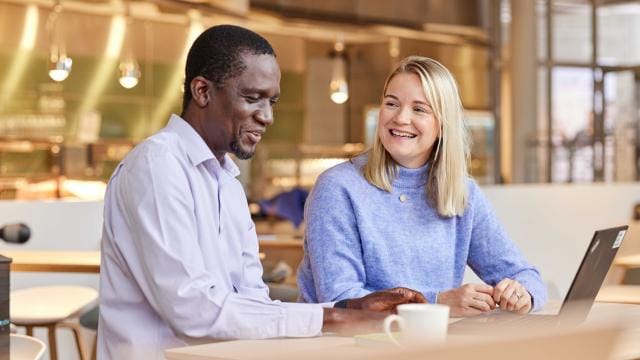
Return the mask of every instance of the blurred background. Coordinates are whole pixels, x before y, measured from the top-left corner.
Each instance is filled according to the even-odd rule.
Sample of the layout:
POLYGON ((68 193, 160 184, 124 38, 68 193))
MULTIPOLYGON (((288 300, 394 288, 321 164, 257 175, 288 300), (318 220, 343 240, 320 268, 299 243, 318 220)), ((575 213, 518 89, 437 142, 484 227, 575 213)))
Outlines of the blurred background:
POLYGON ((397 61, 411 54, 433 57, 452 70, 458 82, 473 140, 472 174, 482 184, 638 181, 640 163, 640 3, 636 1, 600 0, 407 0, 392 2, 379 0, 311 1, 276 0, 34 1, 0 0, 0 199, 32 199, 55 198, 102 199, 105 184, 115 166, 135 144, 164 126, 171 112, 180 113, 185 53, 196 35, 211 25, 229 23, 244 26, 263 34, 274 46, 282 69, 282 97, 276 108, 275 123, 268 131, 253 160, 242 162, 242 180, 249 198, 256 202, 295 188, 309 189, 321 171, 365 149, 373 140, 384 79, 397 61))
MULTIPOLYGON (((320 172, 367 149, 373 142, 384 81, 397 62, 408 55, 429 56, 443 63, 456 77, 465 109, 465 120, 473 139, 471 173, 483 188, 505 228, 528 259, 540 269, 552 299, 560 299, 566 291, 594 229, 631 224, 621 255, 636 256, 633 267, 622 261, 610 272, 607 284, 624 284, 640 304, 640 33, 640 1, 606 0, 161 0, 134 1, 112 0, 0 0, 0 224, 23 221, 32 229, 32 239, 25 245, 2 244, 2 251, 19 266, 26 256, 40 256, 46 266, 60 258, 92 263, 86 274, 61 274, 69 270, 11 270, 12 290, 38 285, 81 284, 97 289, 104 189, 113 170, 133 146, 163 127, 172 113, 180 114, 186 53, 194 39, 209 26, 234 23, 265 35, 275 49, 282 72, 281 97, 275 109, 275 118, 252 159, 238 162, 259 238, 261 256, 273 299, 297 300, 295 270, 302 257, 303 209, 306 196, 320 172)), ((78 359, 70 333, 60 343, 61 358, 78 359)), ((90 312, 80 324, 95 331, 97 310, 90 312)))

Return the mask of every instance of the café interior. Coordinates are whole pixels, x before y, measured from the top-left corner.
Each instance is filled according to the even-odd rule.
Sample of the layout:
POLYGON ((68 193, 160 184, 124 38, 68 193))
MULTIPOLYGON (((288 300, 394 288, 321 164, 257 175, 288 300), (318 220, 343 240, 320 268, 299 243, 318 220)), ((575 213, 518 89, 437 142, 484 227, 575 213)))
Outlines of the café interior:
MULTIPOLYGON (((112 172, 133 147, 165 126, 171 113, 181 114, 185 63, 188 49, 201 31, 218 24, 242 25, 264 36, 273 45, 281 71, 281 94, 274 117, 253 158, 236 161, 257 233, 265 281, 274 300, 297 302, 296 270, 304 254, 304 200, 320 173, 368 149, 374 143, 384 81, 397 62, 410 55, 428 56, 444 64, 455 76, 464 108, 464 121, 472 140, 470 174, 483 190, 510 237, 529 260, 537 266, 547 286, 550 302, 562 302, 595 230, 624 225, 630 226, 590 312, 632 320, 630 325, 614 321, 612 327, 501 341, 505 360, 538 343, 528 358, 640 358, 640 23, 640 2, 632 0, 297 0, 0 0, 0 227, 24 224, 29 230, 29 240, 19 245, 4 236, 0 246, 0 307, 0 358, 23 359, 92 359, 95 355, 104 193, 112 172)), ((323 358, 401 357, 395 348, 373 354, 352 338, 340 338, 339 342, 296 343, 288 346, 285 339, 257 344, 259 356, 245 352, 243 344, 209 347, 206 353, 188 349, 166 354, 170 359, 243 358, 298 358, 310 350, 324 352, 323 358)), ((402 355, 408 358, 490 357, 487 340, 450 338, 445 345, 402 355)), ((479 282, 475 274, 468 268, 464 282, 479 282)))

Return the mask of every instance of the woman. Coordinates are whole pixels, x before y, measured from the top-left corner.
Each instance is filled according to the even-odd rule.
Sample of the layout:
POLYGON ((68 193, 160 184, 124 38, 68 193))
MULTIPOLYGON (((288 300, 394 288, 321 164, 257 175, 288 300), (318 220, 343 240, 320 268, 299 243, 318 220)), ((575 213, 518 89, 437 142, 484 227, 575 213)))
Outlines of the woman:
POLYGON ((496 308, 521 313, 540 309, 546 300, 546 290, 538 271, 527 263, 499 223, 490 205, 478 186, 468 175, 469 141, 463 121, 463 111, 454 78, 446 68, 432 59, 414 56, 403 60, 388 78, 384 88, 375 144, 368 152, 328 170, 319 177, 308 201, 306 212, 305 256, 298 272, 298 282, 303 302, 325 302, 364 296, 373 291, 402 285, 421 291, 431 303, 442 303, 450 306, 452 316, 467 316, 479 314, 496 308), (466 264, 487 284, 468 284, 461 286, 466 264))

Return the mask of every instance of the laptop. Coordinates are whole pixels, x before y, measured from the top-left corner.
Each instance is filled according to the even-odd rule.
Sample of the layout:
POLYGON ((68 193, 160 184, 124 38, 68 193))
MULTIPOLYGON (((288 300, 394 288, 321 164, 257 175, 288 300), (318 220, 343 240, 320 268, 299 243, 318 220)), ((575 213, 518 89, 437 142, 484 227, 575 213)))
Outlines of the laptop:
POLYGON ((477 316, 463 319, 449 325, 449 333, 483 333, 488 329, 501 328, 508 331, 514 327, 531 326, 544 328, 549 327, 578 325, 586 319, 616 254, 621 245, 626 233, 628 225, 595 231, 595 232, 564 300, 558 315, 538 315, 534 314, 520 315, 509 312, 497 310, 477 316))

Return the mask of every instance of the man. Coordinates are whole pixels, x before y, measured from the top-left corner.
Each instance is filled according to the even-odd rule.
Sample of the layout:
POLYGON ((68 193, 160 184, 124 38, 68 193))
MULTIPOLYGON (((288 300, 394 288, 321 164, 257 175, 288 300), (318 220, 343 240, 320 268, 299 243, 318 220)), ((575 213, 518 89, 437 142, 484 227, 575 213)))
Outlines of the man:
POLYGON ((98 336, 98 356, 103 359, 141 359, 162 358, 164 349, 212 339, 226 339, 318 336, 323 331, 337 331, 343 325, 381 319, 384 314, 351 310, 391 311, 400 303, 425 301, 421 294, 402 288, 389 290, 335 304, 348 310, 331 308, 332 304, 306 304, 284 303, 270 300, 267 288, 261 279, 262 269, 258 256, 258 242, 243 190, 236 178, 239 172, 227 153, 231 152, 243 160, 251 157, 267 126, 273 123, 273 107, 279 96, 280 71, 272 48, 264 38, 248 30, 233 26, 216 26, 202 33, 192 46, 187 59, 182 117, 173 115, 167 126, 132 150, 117 168, 110 181, 105 198, 104 225, 102 246, 100 316, 98 336))

